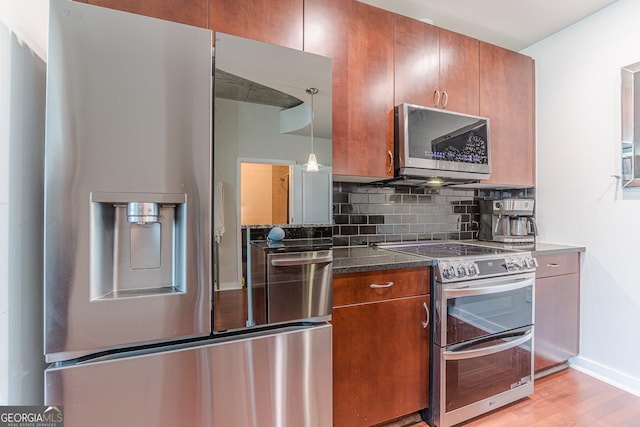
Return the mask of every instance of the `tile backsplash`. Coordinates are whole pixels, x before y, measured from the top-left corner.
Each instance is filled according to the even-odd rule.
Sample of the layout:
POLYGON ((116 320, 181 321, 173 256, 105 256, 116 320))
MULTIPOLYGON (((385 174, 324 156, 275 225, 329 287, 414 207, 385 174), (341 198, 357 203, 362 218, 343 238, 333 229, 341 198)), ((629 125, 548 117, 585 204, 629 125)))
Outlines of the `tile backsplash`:
POLYGON ((478 200, 482 198, 531 197, 535 196, 535 189, 499 190, 483 189, 464 189, 448 187, 439 189, 402 186, 387 186, 342 182, 333 182, 333 240, 334 246, 355 246, 386 242, 398 242, 424 240, 456 240, 477 238, 480 215, 478 200))

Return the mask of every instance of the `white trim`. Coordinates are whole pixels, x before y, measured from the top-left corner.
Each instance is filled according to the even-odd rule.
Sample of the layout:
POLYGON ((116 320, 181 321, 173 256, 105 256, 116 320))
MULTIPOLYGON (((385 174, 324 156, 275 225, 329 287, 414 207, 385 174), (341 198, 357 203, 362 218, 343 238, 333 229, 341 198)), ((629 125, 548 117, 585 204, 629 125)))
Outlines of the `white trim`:
POLYGON ((575 369, 615 387, 640 397, 640 378, 632 377, 624 373, 600 364, 594 361, 579 356, 569 360, 570 366, 575 369))

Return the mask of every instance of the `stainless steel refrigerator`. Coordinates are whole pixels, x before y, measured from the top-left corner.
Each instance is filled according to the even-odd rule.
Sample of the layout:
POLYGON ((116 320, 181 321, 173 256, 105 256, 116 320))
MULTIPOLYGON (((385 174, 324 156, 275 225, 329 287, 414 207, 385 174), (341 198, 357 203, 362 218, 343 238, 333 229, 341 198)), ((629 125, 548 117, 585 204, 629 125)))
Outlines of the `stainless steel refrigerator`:
POLYGON ((326 322, 284 325, 277 328, 223 335, 212 335, 212 33, 208 30, 65 0, 51 0, 47 73, 45 168, 45 359, 50 364, 45 373, 45 404, 64 406, 65 426, 331 426, 331 326, 326 322))

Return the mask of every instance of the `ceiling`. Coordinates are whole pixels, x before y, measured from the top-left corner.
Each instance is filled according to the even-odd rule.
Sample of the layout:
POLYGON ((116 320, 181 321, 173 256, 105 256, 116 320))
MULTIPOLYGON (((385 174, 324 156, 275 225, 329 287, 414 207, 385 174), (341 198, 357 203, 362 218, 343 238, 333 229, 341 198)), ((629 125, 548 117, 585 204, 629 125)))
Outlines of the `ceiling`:
POLYGON ((432 24, 512 50, 519 51, 584 18, 608 6, 618 0, 359 0, 361 1, 400 14, 423 20, 432 24))

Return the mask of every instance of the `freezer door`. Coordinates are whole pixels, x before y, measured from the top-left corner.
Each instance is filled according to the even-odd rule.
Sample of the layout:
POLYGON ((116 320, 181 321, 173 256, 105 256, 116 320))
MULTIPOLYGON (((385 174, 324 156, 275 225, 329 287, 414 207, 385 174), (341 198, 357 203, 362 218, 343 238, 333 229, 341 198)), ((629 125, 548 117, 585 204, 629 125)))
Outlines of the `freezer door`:
POLYGON ((295 328, 223 342, 204 344, 194 347, 59 368, 48 369, 45 373, 46 392, 45 399, 46 405, 64 405, 65 425, 74 426, 112 427, 143 426, 168 427, 183 426, 330 427, 332 423, 332 365, 331 324, 321 324, 317 326, 295 328))
POLYGON ((211 263, 210 258, 211 230, 211 31, 67 0, 51 0, 47 73, 45 168, 45 352, 50 363, 116 347, 209 335, 211 330, 211 263))

